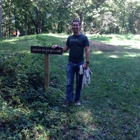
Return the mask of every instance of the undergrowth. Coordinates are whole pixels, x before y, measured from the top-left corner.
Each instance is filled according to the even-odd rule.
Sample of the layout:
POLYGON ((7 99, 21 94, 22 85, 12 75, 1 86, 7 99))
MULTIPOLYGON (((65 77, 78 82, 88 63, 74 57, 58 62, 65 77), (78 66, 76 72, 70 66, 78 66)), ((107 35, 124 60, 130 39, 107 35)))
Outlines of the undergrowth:
MULTIPOLYGON (((46 91, 44 88, 44 64, 45 58, 43 54, 30 54, 30 45, 37 45, 41 44, 49 46, 55 42, 62 44, 65 38, 62 40, 56 37, 42 35, 34 36, 6 39, 1 39, 0 52, 1 53, 0 58, 0 139, 3 140, 133 140, 140 140, 140 91, 139 87, 140 79, 140 66, 139 64, 140 60, 139 56, 140 52, 139 48, 135 48, 131 46, 123 45, 117 46, 116 50, 112 52, 95 51, 93 46, 91 49, 90 68, 93 73, 91 76, 91 82, 89 86, 83 88, 81 100, 82 105, 78 107, 73 103, 72 105, 66 108, 62 107, 63 102, 65 99, 66 77, 65 70, 68 58, 67 54, 62 55, 50 55, 50 86, 46 91), (10 43, 9 40, 13 40, 13 43, 10 43)), ((114 36, 110 37, 106 36, 94 36, 90 39, 103 40, 109 42, 114 36)), ((116 37, 125 39, 128 41, 126 36, 117 35, 116 37)))

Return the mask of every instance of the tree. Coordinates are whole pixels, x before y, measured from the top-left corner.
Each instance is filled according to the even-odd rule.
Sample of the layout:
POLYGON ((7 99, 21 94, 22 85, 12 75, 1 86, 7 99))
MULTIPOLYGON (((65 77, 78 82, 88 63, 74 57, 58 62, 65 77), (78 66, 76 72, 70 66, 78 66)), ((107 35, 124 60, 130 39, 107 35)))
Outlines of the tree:
POLYGON ((2 36, 2 27, 1 29, 2 25, 2 0, 0 0, 0 39, 2 36))
POLYGON ((50 32, 56 33, 55 32, 61 33, 63 32, 67 33, 71 33, 71 21, 76 18, 80 20, 81 24, 81 29, 83 32, 94 33, 140 33, 140 0, 123 0, 125 1, 119 0, 51 0, 53 1, 47 0, 3 0, 5 1, 0 0, 0 18, 3 22, 0 21, 2 23, 2 27, 0 27, 1 33, 2 31, 3 36, 11 36, 14 29, 20 29, 21 35, 36 34, 50 32), (1 19, 3 15, 3 20, 1 19))

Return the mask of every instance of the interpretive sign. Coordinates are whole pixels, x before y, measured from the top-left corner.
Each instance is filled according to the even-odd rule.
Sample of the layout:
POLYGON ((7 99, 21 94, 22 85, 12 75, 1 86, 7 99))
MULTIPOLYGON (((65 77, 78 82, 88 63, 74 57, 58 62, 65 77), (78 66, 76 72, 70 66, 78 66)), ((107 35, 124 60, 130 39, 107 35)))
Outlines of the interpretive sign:
POLYGON ((49 69, 50 65, 49 67, 50 63, 50 59, 49 54, 55 54, 62 55, 63 51, 63 48, 56 48, 54 49, 50 47, 35 46, 31 46, 31 53, 34 53, 45 54, 45 87, 46 89, 49 85, 49 73, 50 67, 49 69))
POLYGON ((63 53, 63 49, 62 48, 58 48, 54 49, 50 47, 45 47, 35 46, 31 46, 31 53, 35 53, 48 54, 62 54, 63 53))

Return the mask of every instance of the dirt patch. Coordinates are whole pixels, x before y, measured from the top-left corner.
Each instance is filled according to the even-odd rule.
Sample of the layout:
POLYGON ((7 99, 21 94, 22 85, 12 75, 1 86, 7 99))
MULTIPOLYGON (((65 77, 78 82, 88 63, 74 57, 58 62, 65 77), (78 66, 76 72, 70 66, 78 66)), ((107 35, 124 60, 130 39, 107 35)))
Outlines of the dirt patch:
POLYGON ((90 41, 90 45, 91 49, 92 47, 96 50, 105 51, 115 51, 116 50, 116 46, 114 45, 107 44, 95 41, 90 41))

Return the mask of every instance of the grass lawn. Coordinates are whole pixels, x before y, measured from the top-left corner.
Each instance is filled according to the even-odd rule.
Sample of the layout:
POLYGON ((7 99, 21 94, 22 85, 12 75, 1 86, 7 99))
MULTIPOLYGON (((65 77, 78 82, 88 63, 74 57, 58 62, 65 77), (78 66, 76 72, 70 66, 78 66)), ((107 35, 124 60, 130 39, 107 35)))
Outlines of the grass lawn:
POLYGON ((140 140, 140 90, 139 86, 140 82, 140 35, 88 35, 89 39, 95 41, 115 45, 117 49, 109 51, 96 50, 93 45, 91 47, 90 68, 92 73, 89 87, 84 87, 82 92, 81 101, 82 105, 78 108, 74 103, 70 106, 65 108, 62 105, 65 99, 66 81, 65 67, 67 63, 68 55, 67 53, 60 55, 50 55, 50 86, 45 93, 44 88, 44 54, 30 54, 30 46, 50 46, 53 44, 60 44, 64 47, 67 35, 61 34, 42 34, 40 35, 35 35, 16 38, 6 38, 0 39, 0 140, 78 140, 140 140))

